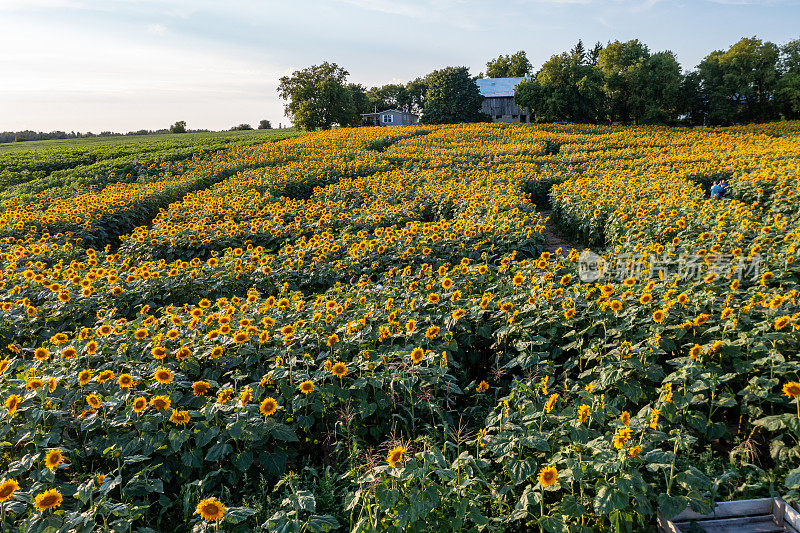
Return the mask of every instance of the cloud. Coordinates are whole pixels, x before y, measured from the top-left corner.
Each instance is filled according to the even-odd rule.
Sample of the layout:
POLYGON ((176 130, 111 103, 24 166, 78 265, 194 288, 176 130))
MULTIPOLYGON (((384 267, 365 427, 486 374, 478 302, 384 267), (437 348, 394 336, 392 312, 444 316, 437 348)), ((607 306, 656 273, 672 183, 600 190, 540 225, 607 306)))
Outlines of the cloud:
POLYGON ((155 35, 162 36, 166 35, 167 31, 167 27, 165 25, 158 23, 154 23, 152 24, 148 24, 146 28, 147 32, 155 35))
POLYGON ((31 11, 49 9, 84 9, 85 3, 71 0, 0 0, 0 12, 5 11, 31 11))

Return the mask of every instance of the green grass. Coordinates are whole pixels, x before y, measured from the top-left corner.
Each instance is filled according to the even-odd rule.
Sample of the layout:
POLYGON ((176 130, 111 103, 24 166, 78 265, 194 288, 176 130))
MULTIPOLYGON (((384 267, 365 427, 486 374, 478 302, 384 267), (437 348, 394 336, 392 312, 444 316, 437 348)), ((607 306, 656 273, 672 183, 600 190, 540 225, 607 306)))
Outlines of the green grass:
POLYGON ((301 134, 293 129, 280 129, 152 135, 35 141, 0 144, 0 206, 12 203, 29 202, 42 192, 53 196, 70 197, 92 188, 99 188, 113 182, 123 181, 132 182, 157 176, 161 172, 182 172, 184 163, 199 152, 211 152, 232 147, 270 142, 301 134), (167 166, 150 167, 153 162, 167 162, 167 166))
POLYGON ((255 143, 278 136, 282 137, 288 134, 299 134, 294 129, 288 128, 281 129, 193 133, 177 134, 162 134, 83 138, 79 139, 60 139, 6 143, 0 143, 0 154, 41 150, 54 149, 93 149, 108 146, 131 145, 145 145, 167 141, 174 146, 182 146, 200 143, 210 140, 227 143, 255 143))

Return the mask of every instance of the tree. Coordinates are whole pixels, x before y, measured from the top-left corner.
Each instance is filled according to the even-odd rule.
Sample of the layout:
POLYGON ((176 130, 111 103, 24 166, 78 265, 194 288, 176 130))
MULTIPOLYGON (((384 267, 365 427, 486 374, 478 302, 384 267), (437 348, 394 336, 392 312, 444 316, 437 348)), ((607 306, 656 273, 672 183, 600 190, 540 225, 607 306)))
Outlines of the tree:
POLYGON ((352 93, 346 85, 346 79, 349 73, 334 63, 323 62, 323 64, 311 66, 280 78, 279 96, 288 102, 284 107, 286 115, 291 119, 296 127, 303 130, 328 129, 335 125, 346 125, 352 122, 355 111, 352 93))
POLYGON ((427 85, 425 80, 421 78, 414 79, 406 84, 406 90, 409 100, 409 111, 416 114, 421 114, 423 110, 427 89, 427 85))
POLYGON ((565 52, 551 57, 532 80, 524 80, 516 86, 514 98, 517 105, 530 109, 535 120, 539 122, 548 122, 564 120, 581 123, 595 122, 602 117, 604 96, 603 89, 603 76, 597 68, 582 63, 579 55, 565 52))
POLYGON ((483 98, 474 80, 470 75, 467 67, 447 67, 443 69, 434 71, 426 77, 427 88, 423 113, 421 122, 427 124, 450 124, 464 122, 474 122, 482 120, 484 116, 480 111, 483 98))
POLYGON ((485 75, 489 78, 518 77, 528 76, 532 70, 532 66, 524 51, 519 51, 512 55, 502 55, 486 63, 487 70, 485 75))
POLYGON ((272 129, 272 127, 270 121, 265 119, 261 119, 259 123, 258 128, 259 130, 264 129, 272 129))
POLYGON ((253 130, 253 127, 249 124, 243 123, 238 125, 231 128, 230 131, 244 131, 253 130))
POLYGON ((692 71, 683 76, 679 93, 677 110, 679 114, 684 116, 683 120, 690 125, 701 125, 705 123, 707 113, 705 100, 702 95, 700 74, 696 71, 692 71))
POLYGON ((775 94, 779 78, 778 60, 780 51, 775 44, 752 37, 742 39, 733 45, 726 51, 714 51, 705 58, 698 67, 703 91, 708 107, 708 121, 712 124, 728 124, 770 120, 776 118, 775 94))
POLYGON ((388 84, 379 88, 374 87, 367 91, 367 98, 370 112, 376 109, 379 111, 391 108, 404 111, 408 111, 410 106, 410 98, 407 92, 405 85, 397 84, 388 84))
POLYGON ((585 62, 586 56, 586 52, 581 38, 578 42, 570 51, 570 54, 575 55, 578 57, 581 63, 585 62))
POLYGON ((800 39, 788 43, 781 48, 781 52, 780 67, 783 74, 777 83, 776 92, 776 103, 781 114, 788 119, 795 119, 800 118, 800 39))
POLYGON ((186 122, 184 121, 178 121, 172 125, 169 129, 170 133, 186 133, 186 122))
POLYGON ((595 66, 598 64, 600 52, 603 50, 602 44, 598 41, 591 50, 587 53, 587 62, 591 65, 595 66))
POLYGON ((367 98, 366 89, 362 84, 348 83, 347 88, 350 92, 353 104, 351 114, 347 124, 351 126, 356 126, 360 125, 360 114, 370 112, 372 111, 367 98))
POLYGON ((642 86, 636 88, 637 93, 632 100, 632 108, 634 119, 637 123, 670 123, 676 120, 680 112, 681 91, 683 78, 680 65, 672 52, 665 51, 654 54, 648 58, 644 65, 644 71, 641 75, 642 86))
POLYGON ((636 119, 633 107, 640 103, 640 92, 645 82, 645 64, 650 56, 647 46, 637 40, 632 40, 624 43, 617 41, 609 44, 599 53, 598 64, 606 79, 606 92, 608 100, 610 119, 626 122, 636 119))

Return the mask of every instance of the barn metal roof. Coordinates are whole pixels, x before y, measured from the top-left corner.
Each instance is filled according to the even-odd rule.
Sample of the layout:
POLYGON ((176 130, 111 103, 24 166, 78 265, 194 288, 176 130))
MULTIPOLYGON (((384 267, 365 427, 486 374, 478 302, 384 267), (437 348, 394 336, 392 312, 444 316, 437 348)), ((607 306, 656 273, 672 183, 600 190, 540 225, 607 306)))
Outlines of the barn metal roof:
POLYGON ((476 79, 475 81, 478 86, 481 95, 485 97, 513 97, 516 85, 528 78, 524 77, 513 77, 511 78, 492 78, 476 79))

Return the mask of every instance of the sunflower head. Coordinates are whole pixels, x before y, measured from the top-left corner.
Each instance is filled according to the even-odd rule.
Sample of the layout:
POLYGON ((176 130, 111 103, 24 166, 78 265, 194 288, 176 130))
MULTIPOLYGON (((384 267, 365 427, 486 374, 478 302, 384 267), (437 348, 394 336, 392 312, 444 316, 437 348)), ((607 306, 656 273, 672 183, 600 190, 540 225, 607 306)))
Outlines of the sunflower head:
POLYGON ((308 394, 314 390, 315 386, 312 380, 305 380, 298 386, 298 390, 302 393, 304 394, 308 394))
POLYGON ((208 382, 204 381, 197 381, 192 384, 193 395, 198 396, 202 396, 206 394, 210 390, 210 386, 208 382))
POLYGON ((589 417, 591 413, 591 409, 589 405, 584 404, 579 407, 578 412, 578 423, 583 424, 589 417))
POLYGON ((401 446, 397 446, 389 451, 387 458, 387 462, 390 467, 394 467, 403 460, 404 454, 406 450, 401 446))
POLYGON ((154 378, 160 383, 165 384, 169 384, 173 379, 173 375, 171 371, 162 367, 158 367, 154 373, 154 378))
POLYGON ((782 389, 784 394, 791 399, 795 399, 800 398, 800 382, 789 382, 784 385, 782 389))
POLYGON ((147 407, 148 403, 145 397, 137 397, 133 402, 133 408, 134 412, 139 413, 143 411, 147 407))
POLYGON ((420 363, 423 360, 424 356, 424 349, 420 347, 418 347, 413 350, 412 349, 411 355, 412 361, 416 364, 420 363))
POLYGON ((87 396, 86 400, 89 405, 94 409, 99 409, 101 405, 101 402, 98 396, 94 394, 91 394, 87 396))
POLYGON ((53 471, 64 461, 64 457, 60 449, 54 449, 47 452, 45 459, 45 465, 49 470, 53 471))
POLYGON ((160 410, 165 410, 169 408, 171 404, 171 399, 167 396, 154 396, 150 401, 150 405, 154 408, 160 410))
POLYGON ((333 364, 330 371, 335 376, 341 378, 347 374, 348 369, 347 365, 343 362, 338 362, 333 364))
POLYGON ((540 470, 537 477, 541 485, 545 488, 549 487, 553 485, 557 482, 558 476, 557 469, 553 466, 549 466, 540 470))
POLYGON ((169 420, 177 425, 185 426, 190 420, 190 416, 188 411, 182 411, 173 409, 169 420))
POLYGON ((16 481, 12 479, 13 480, 4 480, 0 485, 0 503, 4 502, 11 498, 15 491, 19 490, 19 485, 16 481))
POLYGON ((126 373, 119 376, 118 380, 118 385, 122 388, 128 388, 132 387, 136 385, 136 381, 131 375, 126 373))
POLYGON ((16 394, 11 394, 6 400, 4 404, 8 412, 12 414, 16 412, 18 405, 21 400, 21 396, 16 394))
POLYGON ((199 514, 204 521, 209 522, 221 520, 225 514, 226 508, 224 504, 214 498, 207 498, 198 503, 195 514, 199 514))
POLYGON ((35 506, 37 511, 42 512, 50 509, 54 509, 60 506, 63 500, 61 493, 56 489, 51 489, 39 494, 35 498, 35 506))
POLYGON ((260 413, 266 416, 270 416, 276 412, 278 407, 277 401, 273 397, 268 397, 261 402, 259 408, 260 413))

